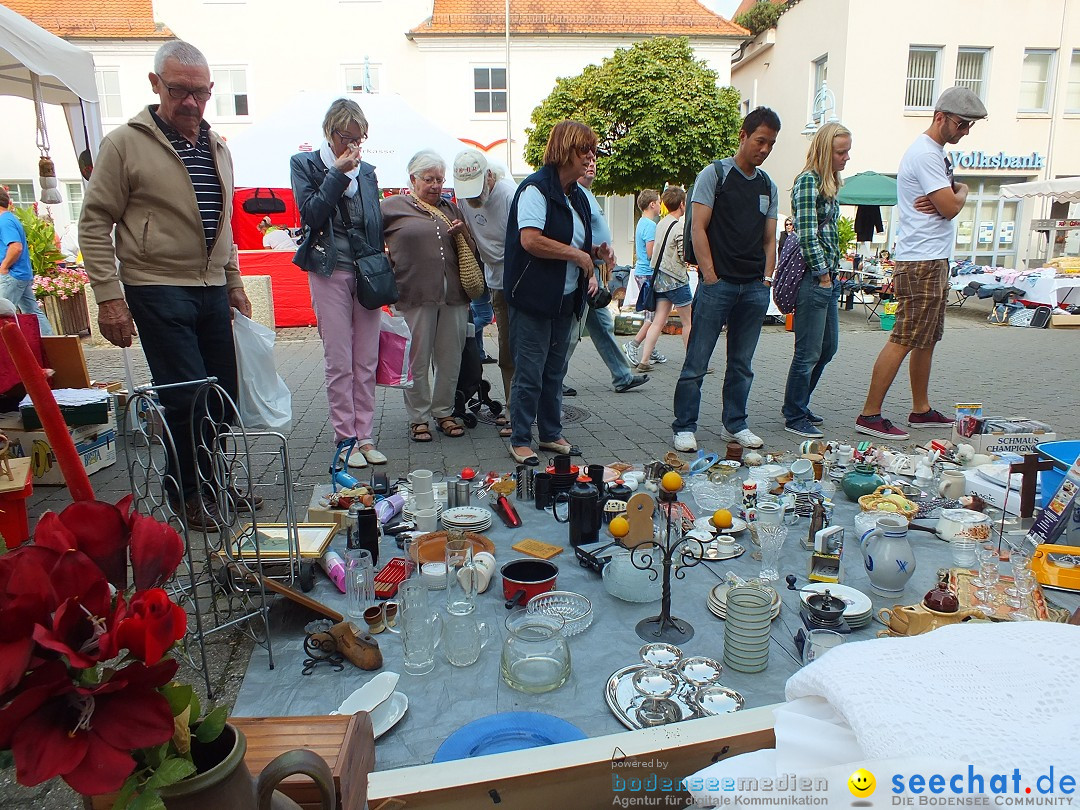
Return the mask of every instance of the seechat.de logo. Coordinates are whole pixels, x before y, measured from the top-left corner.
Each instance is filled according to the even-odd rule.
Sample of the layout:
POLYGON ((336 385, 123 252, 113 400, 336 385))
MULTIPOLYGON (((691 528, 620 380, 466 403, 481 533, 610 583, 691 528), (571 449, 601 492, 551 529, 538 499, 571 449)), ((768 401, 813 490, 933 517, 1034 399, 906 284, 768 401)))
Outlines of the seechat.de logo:
POLYGON ((876 788, 876 780, 873 774, 862 767, 850 776, 847 784, 852 795, 859 798, 865 798, 873 794, 876 788))

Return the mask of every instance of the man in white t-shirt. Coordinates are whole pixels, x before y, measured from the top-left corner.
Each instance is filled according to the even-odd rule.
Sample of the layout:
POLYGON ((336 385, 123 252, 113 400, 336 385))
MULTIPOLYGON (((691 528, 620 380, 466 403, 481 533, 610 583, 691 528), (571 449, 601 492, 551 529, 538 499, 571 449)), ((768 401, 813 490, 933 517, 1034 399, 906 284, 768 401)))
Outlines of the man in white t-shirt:
POLYGON ((901 160, 897 180, 899 223, 893 279, 894 293, 898 306, 894 330, 875 362, 868 394, 855 428, 857 432, 883 439, 907 439, 909 434, 881 415, 882 403, 902 363, 908 355, 912 408, 907 420, 909 427, 945 427, 954 421, 931 407, 927 393, 934 348, 943 335, 948 289, 949 260, 954 240, 953 220, 965 206, 969 187, 953 180, 953 167, 943 151, 946 144, 957 144, 988 111, 975 93, 957 85, 944 91, 938 99, 930 126, 909 148, 901 160))

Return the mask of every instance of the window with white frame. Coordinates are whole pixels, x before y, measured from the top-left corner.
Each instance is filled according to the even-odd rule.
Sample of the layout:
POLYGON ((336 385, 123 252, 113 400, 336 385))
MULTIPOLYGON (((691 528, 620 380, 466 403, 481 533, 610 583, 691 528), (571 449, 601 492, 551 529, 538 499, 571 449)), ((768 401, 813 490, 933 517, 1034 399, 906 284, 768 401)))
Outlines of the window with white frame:
POLYGON ((69 181, 64 183, 65 191, 65 198, 67 203, 68 217, 71 222, 77 223, 80 217, 83 203, 83 186, 82 182, 76 181, 69 181))
POLYGON ((101 116, 104 120, 123 118, 119 77, 119 71, 115 69, 97 69, 95 73, 96 84, 99 100, 101 116))
POLYGON ((476 67, 474 71, 474 112, 479 113, 505 113, 507 109, 507 92, 506 69, 502 67, 476 67))
POLYGON ((1072 52, 1066 92, 1065 109, 1065 113, 1080 113, 1080 50, 1073 50, 1072 52))
POLYGON ((986 98, 986 85, 988 77, 989 49, 981 48, 959 48, 957 56, 955 84, 969 89, 985 102, 986 98))
POLYGON ((828 58, 827 54, 813 61, 813 67, 814 83, 813 92, 815 97, 827 80, 828 58))
POLYGON ((227 67, 212 69, 212 78, 214 83, 213 92, 217 116, 230 117, 247 116, 249 112, 246 72, 245 68, 227 67))
POLYGON ((364 65, 344 65, 346 92, 355 93, 380 93, 380 65, 370 64, 364 65))
POLYGON ((32 181, 0 181, 0 186, 7 189, 13 206, 16 207, 28 208, 32 207, 35 201, 34 186, 32 181))
POLYGON ((905 107, 909 109, 932 109, 937 93, 937 89, 941 51, 941 47, 921 47, 911 46, 909 50, 905 96, 905 107))
POLYGON ((1018 109, 1022 112, 1048 113, 1052 90, 1052 81, 1055 51, 1048 49, 1027 49, 1024 53, 1021 76, 1019 105, 1018 109))

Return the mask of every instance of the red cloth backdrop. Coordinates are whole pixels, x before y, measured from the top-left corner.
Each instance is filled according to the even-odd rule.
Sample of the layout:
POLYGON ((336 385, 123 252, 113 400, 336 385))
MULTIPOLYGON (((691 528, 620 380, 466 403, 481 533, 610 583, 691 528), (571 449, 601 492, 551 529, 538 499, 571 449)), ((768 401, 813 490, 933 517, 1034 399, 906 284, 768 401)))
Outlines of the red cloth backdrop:
MULTIPOLYGON (((41 367, 45 367, 45 361, 39 323, 36 315, 20 314, 14 317, 8 316, 0 317, 0 326, 17 321, 29 346, 34 358, 41 367)), ((0 342, 0 393, 6 393, 22 382, 20 375, 9 352, 4 344, 0 342)))
POLYGON ((279 327, 316 326, 315 314, 312 308, 307 273, 292 263, 293 251, 241 251, 239 253, 239 269, 243 276, 270 275, 273 296, 275 324, 279 327))
MULTIPOLYGON (((269 189, 241 188, 234 192, 232 224, 234 240, 240 250, 263 250, 262 236, 256 228, 265 215, 259 214, 250 214, 244 211, 242 205, 244 201, 254 196, 257 189, 261 198, 269 198, 269 189)), ((300 227, 300 216, 290 189, 273 189, 273 194, 285 203, 286 209, 285 213, 269 215, 272 224, 293 228, 300 227)))

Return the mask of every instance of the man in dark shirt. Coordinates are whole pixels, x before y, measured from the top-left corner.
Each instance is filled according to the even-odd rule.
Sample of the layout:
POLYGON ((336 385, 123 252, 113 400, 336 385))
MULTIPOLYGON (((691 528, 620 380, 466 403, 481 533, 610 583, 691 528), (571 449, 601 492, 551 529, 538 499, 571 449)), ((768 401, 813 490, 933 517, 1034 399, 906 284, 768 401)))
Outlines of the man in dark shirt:
POLYGON ((747 403, 753 377, 752 360, 771 296, 765 280, 771 280, 776 262, 776 229, 778 198, 776 186, 759 167, 771 153, 780 129, 780 119, 770 108, 758 107, 744 119, 739 135, 739 146, 734 156, 705 166, 693 186, 692 236, 700 277, 692 308, 693 324, 683 366, 674 396, 674 448, 685 453, 695 451, 702 382, 721 331, 727 326, 726 370, 723 388, 722 437, 750 448, 762 447, 762 441, 747 425, 747 403))

